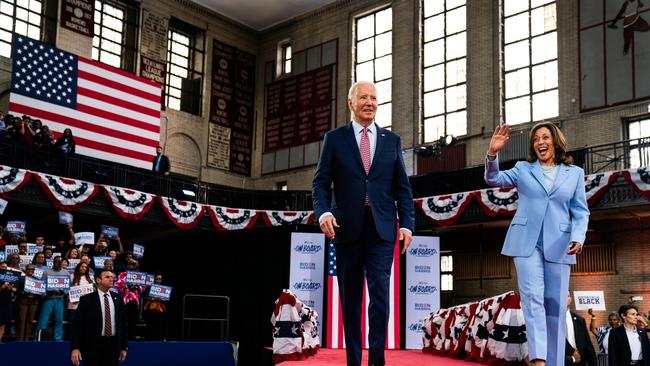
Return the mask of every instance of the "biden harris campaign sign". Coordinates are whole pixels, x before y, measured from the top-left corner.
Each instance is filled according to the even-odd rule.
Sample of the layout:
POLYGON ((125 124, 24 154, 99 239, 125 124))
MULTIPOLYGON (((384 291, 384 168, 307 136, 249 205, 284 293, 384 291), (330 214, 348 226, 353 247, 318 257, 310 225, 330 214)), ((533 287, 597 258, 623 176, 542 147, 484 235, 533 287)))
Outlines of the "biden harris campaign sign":
MULTIPOLYGON (((291 234, 291 248, 290 277, 289 290, 304 304, 308 307, 315 310, 319 316, 319 320, 322 319, 324 284, 324 276, 325 236, 321 233, 300 233, 296 232, 291 234)), ((318 327, 319 336, 322 340, 322 327, 318 327)))
POLYGON ((423 333, 422 327, 427 316, 440 308, 440 245, 438 237, 414 236, 406 255, 406 328, 405 332, 406 338, 405 349, 421 349, 423 333))

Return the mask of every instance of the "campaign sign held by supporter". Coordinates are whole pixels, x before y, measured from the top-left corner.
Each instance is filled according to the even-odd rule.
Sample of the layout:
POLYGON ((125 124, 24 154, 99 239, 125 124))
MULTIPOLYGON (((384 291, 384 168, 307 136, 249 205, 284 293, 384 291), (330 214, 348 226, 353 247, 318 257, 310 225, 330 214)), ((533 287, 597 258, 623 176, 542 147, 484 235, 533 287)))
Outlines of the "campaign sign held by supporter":
POLYGON ((68 267, 69 270, 75 270, 73 269, 80 263, 80 259, 68 259, 69 266, 68 267))
POLYGON ((24 221, 8 221, 5 230, 6 231, 10 233, 14 233, 19 235, 23 235, 25 232, 26 222, 24 221))
POLYGON ((119 235, 119 230, 118 228, 106 225, 102 225, 102 232, 106 238, 114 239, 118 237, 119 235))
POLYGON ((125 283, 128 285, 137 285, 144 286, 146 285, 147 275, 145 272, 132 271, 128 271, 126 272, 125 283))
POLYGON ((0 284, 6 282, 7 282, 15 286, 19 281, 21 276, 21 273, 17 271, 11 270, 0 270, 0 284))
POLYGON ((586 310, 590 309, 603 311, 607 309, 605 305, 605 300, 604 291, 574 291, 574 303, 577 310, 586 310))
POLYGON ((47 278, 47 291, 68 291, 70 287, 70 277, 66 275, 48 275, 47 278))
POLYGON ((168 286, 156 284, 152 284, 150 288, 149 295, 149 297, 153 298, 157 298, 163 301, 169 301, 171 296, 172 288, 171 286, 168 286))
POLYGON ((104 267, 104 262, 107 260, 111 260, 113 259, 109 256, 95 256, 97 257, 93 257, 94 264, 96 269, 103 269, 104 267))
POLYGON ((52 269, 53 267, 53 259, 51 258, 47 258, 46 261, 46 265, 48 269, 52 269))
POLYGON ((75 233, 75 245, 91 244, 91 245, 95 244, 94 233, 95 232, 77 232, 79 233, 75 233))
POLYGON ((143 245, 134 243, 133 246, 133 257, 140 259, 143 258, 145 249, 143 245))
POLYGON ((56 258, 58 255, 58 257, 62 257, 62 254, 58 252, 53 252, 52 254, 52 258, 56 258))
POLYGON ((0 214, 1 216, 4 212, 8 204, 8 201, 4 200, 5 199, 0 199, 0 214))
POLYGON ((19 265, 21 269, 24 269, 27 265, 31 263, 33 256, 29 255, 21 255, 19 256, 20 260, 19 265))
POLYGON ((36 268, 35 266, 33 277, 37 278, 38 279, 42 279, 44 274, 45 270, 44 268, 36 268))
POLYGON ((45 295, 46 293, 46 285, 45 281, 41 280, 31 277, 27 276, 25 279, 24 291, 30 293, 37 295, 45 295))
POLYGON ((9 244, 5 246, 6 256, 8 256, 15 253, 18 253, 19 251, 18 245, 11 245, 9 244))
POLYGON ((147 274, 146 283, 147 286, 153 284, 155 281, 155 274, 147 274))
POLYGON ((82 285, 74 286, 70 287, 69 294, 68 292, 69 300, 72 304, 73 303, 79 302, 80 298, 80 297, 93 292, 94 290, 94 285, 92 284, 85 284, 87 285, 82 285))
POLYGON ((5 261, 6 261, 6 252, 4 251, 0 251, 0 262, 5 261))
POLYGON ((59 211, 59 223, 64 225, 69 224, 73 224, 73 216, 72 214, 67 212, 59 211))
POLYGON ((44 246, 43 244, 41 245, 35 245, 36 250, 37 254, 39 252, 43 252, 44 250, 44 246))
POLYGON ((39 252, 38 247, 36 244, 31 243, 27 243, 27 251, 28 255, 33 256, 37 253, 39 252))

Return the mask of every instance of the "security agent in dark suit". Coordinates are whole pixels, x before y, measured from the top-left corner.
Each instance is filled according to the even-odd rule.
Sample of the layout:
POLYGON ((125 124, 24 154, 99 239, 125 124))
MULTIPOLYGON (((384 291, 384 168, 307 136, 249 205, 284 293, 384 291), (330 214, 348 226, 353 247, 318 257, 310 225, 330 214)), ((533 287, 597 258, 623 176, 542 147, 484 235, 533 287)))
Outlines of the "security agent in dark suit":
POLYGON ((336 262, 346 346, 347 366, 359 366, 361 362, 361 319, 364 276, 367 280, 370 303, 368 309, 369 337, 369 365, 385 365, 384 350, 390 309, 389 304, 390 276, 396 238, 404 241, 403 254, 411 243, 414 220, 414 211, 411 189, 402 157, 401 144, 399 136, 376 125, 374 119, 378 107, 376 87, 370 82, 356 82, 350 89, 348 96, 348 106, 353 115, 353 121, 347 125, 330 131, 325 135, 322 151, 312 186, 313 208, 318 216, 321 231, 336 244, 336 262), (397 224, 398 212, 400 229, 398 233, 397 224))
POLYGON ((155 149, 157 154, 152 161, 152 170, 160 174, 169 175, 170 171, 170 163, 168 157, 162 154, 163 150, 161 146, 159 146, 155 149))
POLYGON ((623 321, 623 325, 612 329, 609 334, 608 361, 608 366, 650 366, 650 343, 646 331, 637 327, 638 317, 638 308, 633 305, 624 305, 619 308, 619 315, 623 321))
POLYGON ((586 366, 598 366, 597 357, 587 329, 585 319, 570 310, 570 306, 572 301, 570 294, 567 295, 567 304, 566 321, 567 327, 565 353, 565 366, 575 365, 586 366))
POLYGON ((110 291, 114 282, 114 275, 111 271, 102 269, 94 273, 98 291, 82 296, 74 317, 71 330, 71 362, 78 366, 81 360, 88 366, 115 366, 122 362, 126 359, 128 347, 127 326, 123 301, 115 294, 110 291))

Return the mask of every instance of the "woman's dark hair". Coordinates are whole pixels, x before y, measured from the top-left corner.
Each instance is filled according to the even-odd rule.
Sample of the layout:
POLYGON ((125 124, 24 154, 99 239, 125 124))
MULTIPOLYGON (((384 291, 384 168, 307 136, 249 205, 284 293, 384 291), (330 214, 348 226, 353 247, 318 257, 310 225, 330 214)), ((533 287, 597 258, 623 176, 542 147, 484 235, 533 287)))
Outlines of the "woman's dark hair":
POLYGON ((638 308, 634 305, 626 304, 620 307, 618 312, 621 319, 625 316, 630 309, 633 309, 637 311, 637 313, 639 312, 638 308))
POLYGON ((74 279, 72 285, 79 285, 82 274, 80 273, 80 269, 81 265, 86 265, 87 267, 86 273, 82 275, 84 276, 85 276, 88 283, 93 283, 92 278, 90 277, 88 264, 81 262, 79 263, 78 263, 74 270, 74 279))
POLYGON ((72 130, 70 128, 66 128, 65 130, 64 128, 63 134, 65 137, 65 133, 68 132, 69 132, 69 137, 73 137, 72 130))
POLYGON ((36 264, 36 258, 39 254, 42 255, 43 255, 44 263, 45 261, 45 256, 44 252, 40 251, 42 252, 38 252, 34 254, 33 258, 31 263, 34 264, 36 264))
POLYGON ((566 139, 560 129, 554 123, 548 122, 542 122, 534 125, 529 134, 529 155, 527 159, 531 163, 536 161, 537 157, 534 146, 534 139, 536 131, 545 127, 550 131, 552 137, 554 149, 555 151, 554 162, 558 164, 563 163, 567 165, 573 164, 573 158, 567 154, 567 146, 566 139))

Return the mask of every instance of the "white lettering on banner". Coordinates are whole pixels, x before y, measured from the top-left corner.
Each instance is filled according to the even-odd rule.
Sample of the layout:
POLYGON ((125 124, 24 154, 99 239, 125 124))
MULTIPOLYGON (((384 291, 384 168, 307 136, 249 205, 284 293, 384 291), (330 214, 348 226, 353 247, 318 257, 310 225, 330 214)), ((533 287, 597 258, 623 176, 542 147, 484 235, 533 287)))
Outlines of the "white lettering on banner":
POLYGON ((76 245, 89 244, 95 244, 94 232, 78 232, 80 233, 75 233, 75 243, 76 245))
POLYGON ((590 309, 603 311, 607 310, 605 304, 604 291, 574 291, 574 302, 576 310, 586 310, 590 309))
POLYGON ((156 284, 152 284, 150 288, 149 293, 149 297, 156 298, 158 298, 164 301, 169 301, 171 294, 172 288, 173 287, 156 284))
POLYGON ((139 285, 144 286, 146 285, 147 273, 143 272, 129 271, 126 272, 125 283, 128 285, 139 285))
POLYGON ((80 297, 93 292, 94 290, 94 285, 92 284, 85 284, 87 285, 82 285, 74 286, 70 287, 70 290, 68 294, 70 302, 74 303, 79 301, 80 297))
MULTIPOLYGON (((324 275, 325 241, 325 236, 321 233, 300 233, 294 232, 291 236, 290 276, 288 289, 303 303, 314 310, 322 317, 323 311, 324 275)), ((322 327, 318 327, 319 335, 322 338, 322 327)))
POLYGON ((406 256, 406 322, 405 327, 406 343, 406 349, 421 349, 423 333, 422 327, 427 316, 440 308, 440 242, 438 237, 413 236, 412 242, 406 256))
POLYGON ((12 255, 10 254, 18 253, 19 251, 18 245, 7 245, 5 246, 6 256, 12 255))

